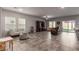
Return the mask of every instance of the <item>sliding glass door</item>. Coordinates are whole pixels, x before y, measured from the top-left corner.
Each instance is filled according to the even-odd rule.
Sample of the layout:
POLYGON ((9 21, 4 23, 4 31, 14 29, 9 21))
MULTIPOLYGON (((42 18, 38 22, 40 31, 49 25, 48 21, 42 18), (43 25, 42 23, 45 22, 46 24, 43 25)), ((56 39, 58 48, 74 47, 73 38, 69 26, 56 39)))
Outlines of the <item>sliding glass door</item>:
POLYGON ((75 21, 63 21, 62 24, 63 31, 70 32, 74 32, 75 25, 75 21))

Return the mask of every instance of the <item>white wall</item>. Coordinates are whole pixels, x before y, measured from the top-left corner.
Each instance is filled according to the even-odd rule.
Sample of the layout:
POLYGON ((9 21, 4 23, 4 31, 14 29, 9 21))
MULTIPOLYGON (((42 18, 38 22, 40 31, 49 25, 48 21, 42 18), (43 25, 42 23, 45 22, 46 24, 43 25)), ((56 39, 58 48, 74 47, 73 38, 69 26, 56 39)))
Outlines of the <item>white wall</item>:
POLYGON ((1 7, 0 9, 0 38, 1 36, 1 7))
POLYGON ((1 10, 0 8, 1 14, 0 12, 1 16, 0 14, 1 17, 0 22, 1 20, 0 24, 1 24, 0 28, 0 32, 1 34, 0 35, 4 36, 5 23, 5 21, 4 17, 7 16, 11 16, 16 17, 16 20, 21 17, 21 18, 25 18, 26 20, 26 32, 28 33, 30 31, 30 27, 33 26, 36 32, 36 23, 35 23, 37 20, 44 21, 43 19, 35 17, 22 14, 10 11, 6 10, 1 9, 3 10, 1 10))
POLYGON ((76 19, 75 24, 76 29, 79 29, 79 20, 77 20, 76 19))

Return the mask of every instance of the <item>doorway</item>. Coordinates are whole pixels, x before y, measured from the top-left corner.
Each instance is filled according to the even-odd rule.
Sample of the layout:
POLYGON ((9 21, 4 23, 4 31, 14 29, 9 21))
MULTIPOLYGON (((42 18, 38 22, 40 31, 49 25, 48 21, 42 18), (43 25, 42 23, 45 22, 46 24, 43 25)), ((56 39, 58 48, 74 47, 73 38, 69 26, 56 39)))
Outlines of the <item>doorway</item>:
POLYGON ((64 32, 76 32, 74 31, 75 25, 75 21, 62 21, 62 27, 64 32))

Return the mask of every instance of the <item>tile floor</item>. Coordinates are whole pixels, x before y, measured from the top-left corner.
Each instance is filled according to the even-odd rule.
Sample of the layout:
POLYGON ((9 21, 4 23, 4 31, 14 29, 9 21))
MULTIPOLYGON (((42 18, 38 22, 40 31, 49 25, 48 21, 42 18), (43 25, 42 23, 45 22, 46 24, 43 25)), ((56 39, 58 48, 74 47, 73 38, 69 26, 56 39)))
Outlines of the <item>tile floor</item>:
POLYGON ((49 32, 42 32, 38 33, 30 34, 28 35, 30 39, 24 40, 19 40, 19 38, 14 38, 14 42, 12 43, 14 43, 13 48, 14 51, 78 51, 79 49, 79 41, 78 41, 75 33, 71 33, 63 32, 56 36, 50 34, 52 33, 49 32))

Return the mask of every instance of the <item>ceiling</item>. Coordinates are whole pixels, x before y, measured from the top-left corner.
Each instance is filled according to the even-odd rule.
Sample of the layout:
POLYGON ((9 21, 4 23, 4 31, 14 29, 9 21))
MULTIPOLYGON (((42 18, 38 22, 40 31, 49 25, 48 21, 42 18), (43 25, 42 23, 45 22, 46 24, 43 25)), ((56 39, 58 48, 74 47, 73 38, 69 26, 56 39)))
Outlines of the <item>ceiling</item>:
POLYGON ((41 17, 46 18, 45 16, 49 17, 47 18, 52 18, 56 17, 65 16, 75 15, 79 14, 79 7, 63 7, 65 8, 57 7, 3 7, 3 9, 5 9, 18 12, 30 15, 41 17))

